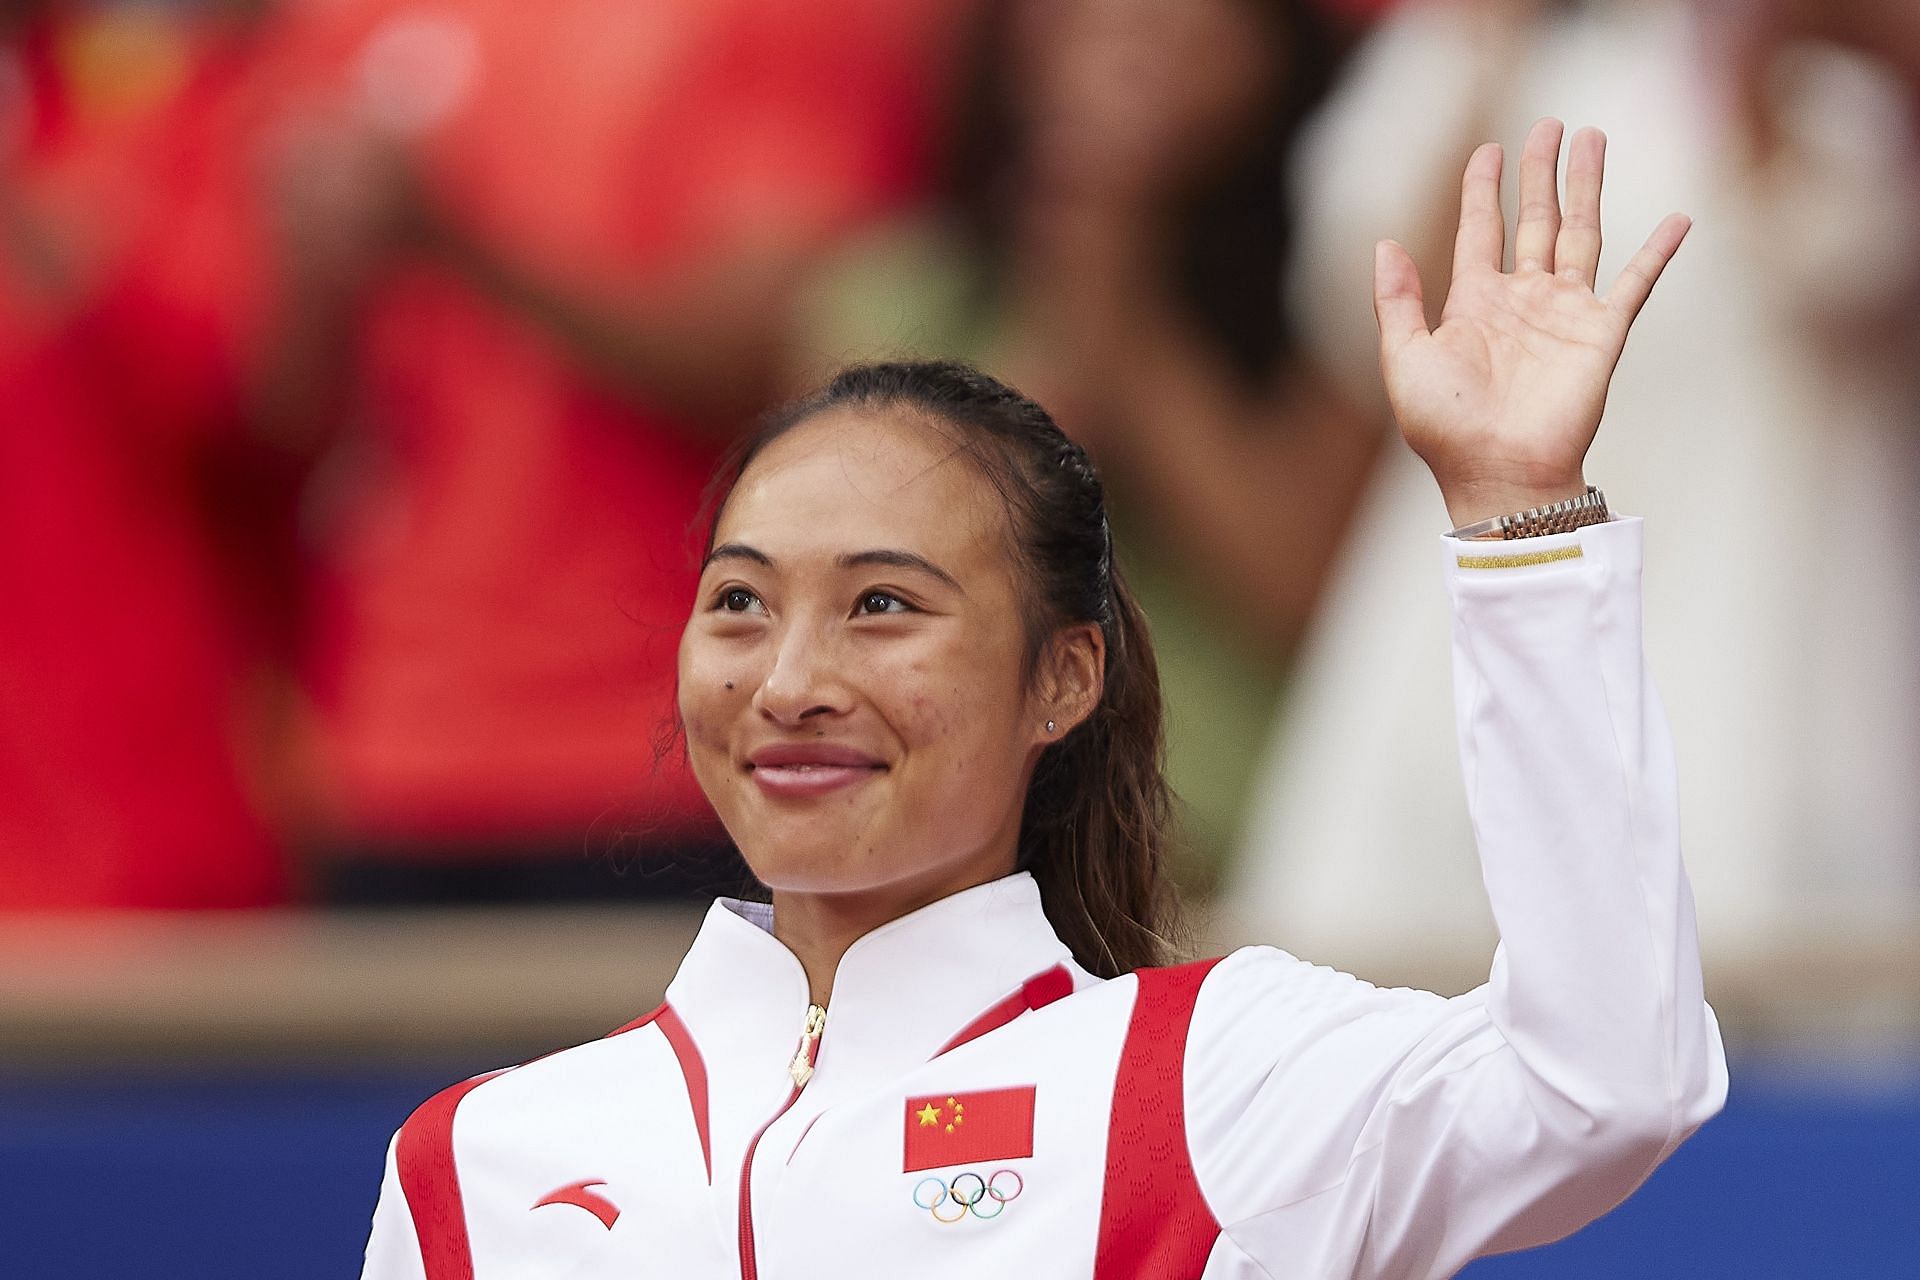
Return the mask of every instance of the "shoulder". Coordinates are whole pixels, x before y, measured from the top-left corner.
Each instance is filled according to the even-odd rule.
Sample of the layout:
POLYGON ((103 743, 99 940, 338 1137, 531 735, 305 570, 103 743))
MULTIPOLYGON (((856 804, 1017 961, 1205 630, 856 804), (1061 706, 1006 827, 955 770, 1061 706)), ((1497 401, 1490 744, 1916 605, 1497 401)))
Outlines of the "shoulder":
POLYGON ((1344 972, 1308 962, 1276 948, 1259 946, 1240 949, 1216 962, 1196 996, 1186 1047, 1184 1072, 1189 1100, 1201 1115, 1227 1115, 1253 1091, 1269 1088, 1283 1078, 1310 1092, 1372 1087, 1362 1079, 1405 1056, 1439 1027, 1457 1020, 1484 1021, 1481 991, 1450 999, 1425 990, 1381 987, 1344 972))
POLYGON ((672 1030, 684 1031, 672 1010, 665 1004, 599 1038, 557 1050, 520 1064, 489 1071, 449 1085, 419 1105, 400 1127, 395 1142, 396 1163, 404 1181, 409 1170, 453 1160, 457 1151, 463 1161, 477 1151, 538 1141, 541 1129, 570 1112, 591 1116, 624 1091, 631 1091, 657 1070, 677 1067, 672 1030))
MULTIPOLYGON (((454 1084, 427 1099, 402 1125, 394 1143, 392 1174, 424 1259, 439 1259, 459 1275, 477 1250, 500 1250, 529 1219, 529 1210, 557 1203, 578 1204, 610 1229, 618 1207, 590 1189, 607 1184, 652 1186, 662 1196, 676 1187, 704 1186, 711 1172, 702 1075, 697 1107, 688 1106, 695 1085, 664 1027, 678 1024, 670 1010, 658 1010, 606 1036, 454 1084)), ((535 1221, 543 1231, 552 1218, 535 1221)))
POLYGON ((1203 1015, 1283 1014, 1291 1020, 1302 1020, 1317 1024, 1366 1017, 1430 1011, 1446 1003, 1446 998, 1429 991, 1403 987, 1382 987, 1335 968, 1305 960, 1277 947, 1246 946, 1210 962, 1199 1002, 1203 1015))
POLYGON ((1251 946, 1224 955, 1161 968, 1142 969, 1106 984, 1110 994, 1130 1000, 1130 1051, 1164 1053, 1171 1047, 1188 1057, 1188 1072, 1211 1061, 1238 1059, 1248 1048, 1267 1055, 1282 1041, 1307 1044, 1329 1037, 1402 1037, 1446 1015, 1452 1002, 1432 992, 1403 988, 1383 988, 1327 966, 1313 964, 1271 946, 1251 946))

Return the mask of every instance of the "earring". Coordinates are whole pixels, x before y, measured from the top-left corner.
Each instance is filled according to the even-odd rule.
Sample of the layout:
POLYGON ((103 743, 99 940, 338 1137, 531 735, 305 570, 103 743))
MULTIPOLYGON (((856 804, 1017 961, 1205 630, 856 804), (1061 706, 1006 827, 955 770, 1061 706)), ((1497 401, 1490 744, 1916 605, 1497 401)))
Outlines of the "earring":
POLYGON ((1046 732, 1051 733, 1055 731, 1055 721, 1050 719, 1046 723, 1046 732))

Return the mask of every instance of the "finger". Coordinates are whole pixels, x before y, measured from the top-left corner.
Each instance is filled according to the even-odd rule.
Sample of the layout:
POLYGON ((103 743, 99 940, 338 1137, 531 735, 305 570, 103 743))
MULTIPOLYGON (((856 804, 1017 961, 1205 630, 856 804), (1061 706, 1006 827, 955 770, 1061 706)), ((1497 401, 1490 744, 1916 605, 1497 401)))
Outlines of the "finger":
POLYGON ((1496 271, 1502 269, 1505 237, 1504 217, 1499 204, 1499 185, 1503 159, 1502 149, 1498 143, 1486 143, 1476 149, 1468 161, 1462 180, 1461 210, 1454 251, 1452 275, 1457 280, 1468 268, 1489 266, 1496 271))
POLYGON ((1657 227, 1620 273, 1606 294, 1605 304, 1631 324, 1646 301, 1661 274, 1691 227, 1691 221, 1685 214, 1669 214, 1657 227))
POLYGON ((1428 333, 1422 286, 1417 267, 1406 249, 1394 241, 1380 241, 1376 247, 1374 282, 1374 309, 1381 336, 1382 361, 1388 360, 1410 341, 1428 333))
POLYGON ((1536 122, 1527 136, 1520 163, 1520 208, 1515 241, 1515 269, 1534 268, 1549 271, 1554 269, 1554 247, 1561 221, 1557 187, 1559 154, 1564 130, 1563 122, 1549 117, 1536 122))
POLYGON ((1600 206, 1606 139, 1599 129, 1588 127, 1575 132, 1568 149, 1565 207, 1554 251, 1555 274, 1593 288, 1602 245, 1600 206))

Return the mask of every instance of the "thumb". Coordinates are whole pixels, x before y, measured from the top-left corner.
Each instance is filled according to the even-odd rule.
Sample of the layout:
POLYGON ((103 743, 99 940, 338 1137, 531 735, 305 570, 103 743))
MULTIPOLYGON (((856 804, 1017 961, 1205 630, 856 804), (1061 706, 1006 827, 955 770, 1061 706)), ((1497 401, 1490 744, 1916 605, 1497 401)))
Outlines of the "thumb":
POLYGON ((1374 271, 1374 308, 1381 338, 1382 361, 1388 360, 1409 342, 1428 333, 1421 280, 1416 266, 1407 250, 1396 242, 1384 239, 1376 245, 1374 271))

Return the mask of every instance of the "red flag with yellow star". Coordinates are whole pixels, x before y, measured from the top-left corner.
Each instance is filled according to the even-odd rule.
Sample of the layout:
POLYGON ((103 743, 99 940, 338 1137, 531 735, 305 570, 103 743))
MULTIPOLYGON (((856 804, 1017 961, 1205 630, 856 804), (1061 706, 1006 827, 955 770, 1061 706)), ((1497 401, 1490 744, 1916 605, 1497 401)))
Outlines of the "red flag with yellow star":
POLYGON ((903 1172, 960 1164, 1031 1157, 1036 1086, 1021 1086, 993 1090, 911 1097, 906 1100, 903 1172))

